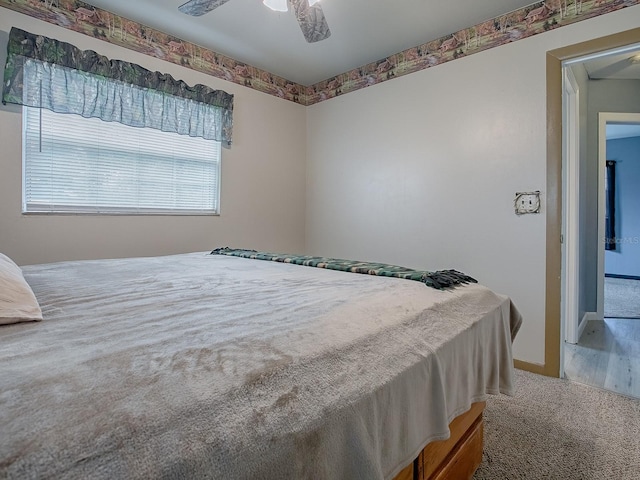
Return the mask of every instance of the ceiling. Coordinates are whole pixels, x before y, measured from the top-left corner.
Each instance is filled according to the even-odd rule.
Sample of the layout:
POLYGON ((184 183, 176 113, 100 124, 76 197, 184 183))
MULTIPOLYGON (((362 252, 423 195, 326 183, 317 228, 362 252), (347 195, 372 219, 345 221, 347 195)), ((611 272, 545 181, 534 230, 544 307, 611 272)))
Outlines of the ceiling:
POLYGON ((192 17, 179 12, 178 7, 187 0, 91 0, 87 3, 196 44, 303 85, 310 85, 409 48, 441 37, 531 4, 533 0, 321 0, 321 5, 332 33, 328 39, 315 43, 306 43, 291 8, 286 12, 275 12, 263 5, 261 0, 233 0, 200 17, 192 17))
MULTIPOLYGON (((604 79, 615 80, 640 80, 640 45, 633 45, 625 47, 590 58, 580 62, 585 69, 588 75, 590 80, 600 80, 604 79)), ((606 128, 606 138, 609 140, 640 136, 640 124, 619 124, 607 123, 606 128)))
MULTIPOLYGON (((640 45, 625 47, 620 51, 615 51, 601 55, 583 61, 582 64, 591 80, 611 79, 616 80, 640 80, 640 45)), ((606 128, 606 138, 609 140, 640 136, 640 124, 621 124, 607 123, 606 128)))
POLYGON ((591 80, 604 79, 610 79, 635 80, 640 79, 640 46, 637 46, 631 50, 625 48, 625 52, 605 55, 582 62, 591 80))

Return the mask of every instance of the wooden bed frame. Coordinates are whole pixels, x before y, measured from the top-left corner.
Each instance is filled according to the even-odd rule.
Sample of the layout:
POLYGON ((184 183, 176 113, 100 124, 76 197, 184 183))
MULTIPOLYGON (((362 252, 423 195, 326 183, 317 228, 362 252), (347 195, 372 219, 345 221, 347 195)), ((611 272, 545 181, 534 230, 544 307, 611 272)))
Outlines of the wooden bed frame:
POLYGON ((458 480, 471 479, 482 460, 483 444, 483 413, 486 403, 485 402, 473 403, 469 411, 456 417, 449 425, 451 433, 450 439, 429 443, 414 461, 395 476, 393 480, 458 480))

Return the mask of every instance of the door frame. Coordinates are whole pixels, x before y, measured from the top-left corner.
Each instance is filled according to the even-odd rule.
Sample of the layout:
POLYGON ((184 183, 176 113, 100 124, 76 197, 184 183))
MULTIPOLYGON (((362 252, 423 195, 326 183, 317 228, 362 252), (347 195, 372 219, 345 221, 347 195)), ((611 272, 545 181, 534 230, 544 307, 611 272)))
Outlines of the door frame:
POLYGON ((605 187, 605 173, 607 156, 606 143, 606 127, 608 123, 613 124, 640 124, 640 113, 599 112, 598 117, 598 217, 598 253, 597 276, 597 317, 600 321, 604 319, 604 294, 605 272, 605 212, 606 208, 605 187))
POLYGON ((562 157, 563 153, 562 142, 562 62, 574 58, 625 46, 640 43, 640 27, 623 32, 549 51, 546 56, 547 126, 547 186, 545 301, 545 333, 544 364, 515 360, 516 367, 536 373, 559 378, 560 371, 561 331, 561 270, 562 260, 561 245, 562 219, 562 157))
MULTIPOLYGON (((563 235, 562 305, 561 323, 565 342, 574 344, 578 343, 579 333, 579 303, 580 263, 579 259, 580 245, 579 205, 580 177, 580 89, 569 62, 565 62, 563 66, 563 119, 564 123, 563 140, 563 186, 564 190, 563 201, 563 235)), ((560 377, 563 377, 563 349, 560 351, 560 377)))

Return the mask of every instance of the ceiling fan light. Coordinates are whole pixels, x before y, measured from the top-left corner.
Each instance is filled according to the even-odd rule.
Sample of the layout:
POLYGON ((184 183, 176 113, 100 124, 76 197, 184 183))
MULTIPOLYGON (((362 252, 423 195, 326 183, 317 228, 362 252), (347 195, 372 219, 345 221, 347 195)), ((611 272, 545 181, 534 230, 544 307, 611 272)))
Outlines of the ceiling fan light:
POLYGON ((263 4, 272 10, 277 11, 283 12, 287 12, 288 10, 287 0, 263 0, 263 4))

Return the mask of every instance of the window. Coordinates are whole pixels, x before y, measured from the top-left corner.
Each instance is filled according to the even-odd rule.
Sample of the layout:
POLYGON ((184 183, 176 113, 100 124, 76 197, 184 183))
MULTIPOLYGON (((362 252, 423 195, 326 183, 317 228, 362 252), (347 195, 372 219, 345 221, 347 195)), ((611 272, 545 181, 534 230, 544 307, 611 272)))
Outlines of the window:
POLYGON ((202 84, 190 85, 167 74, 150 71, 136 64, 101 56, 90 50, 83 51, 70 44, 14 28, 9 33, 2 102, 23 105, 23 213, 181 214, 219 214, 219 196, 221 147, 230 148, 232 141, 233 95, 202 84))
POLYGON ((605 250, 617 250, 617 242, 615 230, 615 225, 616 223, 615 216, 616 211, 615 206, 616 191, 615 193, 616 180, 615 179, 616 161, 606 160, 605 181, 605 250))
POLYGON ((108 122, 95 118, 86 118, 75 114, 55 113, 48 109, 23 106, 23 212, 33 212, 131 214, 219 214, 219 193, 221 142, 149 128, 127 126, 117 122, 108 122))

